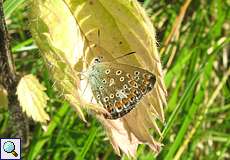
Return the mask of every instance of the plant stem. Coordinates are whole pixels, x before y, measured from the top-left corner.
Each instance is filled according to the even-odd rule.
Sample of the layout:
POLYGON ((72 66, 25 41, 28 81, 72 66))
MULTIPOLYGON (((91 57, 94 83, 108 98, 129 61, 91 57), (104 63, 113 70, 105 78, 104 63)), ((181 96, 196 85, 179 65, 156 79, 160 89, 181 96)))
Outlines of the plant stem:
POLYGON ((3 2, 4 1, 0 0, 0 82, 4 87, 7 91, 8 97, 8 107, 10 115, 10 122, 9 126, 10 134, 9 136, 12 137, 21 138, 24 144, 26 143, 26 140, 28 128, 27 122, 25 116, 22 112, 21 107, 20 109, 19 103, 17 99, 16 90, 18 82, 18 77, 16 74, 13 58, 10 50, 9 39, 7 30, 6 25, 3 9, 3 2))

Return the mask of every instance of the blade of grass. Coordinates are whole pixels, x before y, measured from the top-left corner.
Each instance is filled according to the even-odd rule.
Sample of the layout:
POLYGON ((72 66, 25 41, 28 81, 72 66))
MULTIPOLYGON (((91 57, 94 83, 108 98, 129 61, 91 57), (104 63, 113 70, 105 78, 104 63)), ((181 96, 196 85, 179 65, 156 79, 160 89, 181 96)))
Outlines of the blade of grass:
POLYGON ((211 107, 213 108, 209 110, 208 113, 211 114, 215 114, 221 112, 229 111, 230 109, 230 104, 226 104, 228 105, 225 105, 221 107, 217 106, 219 107, 211 107))
POLYGON ((48 130, 41 136, 46 138, 43 138, 37 141, 33 142, 32 143, 30 147, 30 151, 28 155, 28 159, 35 159, 39 154, 39 153, 42 149, 42 148, 49 139, 49 138, 52 134, 54 130, 57 126, 60 122, 61 123, 62 118, 66 113, 68 111, 69 105, 66 103, 64 103, 61 107, 53 117, 53 118, 48 127, 48 130))
POLYGON ((70 147, 71 149, 75 154, 75 156, 79 155, 79 152, 77 148, 78 148, 78 147, 75 142, 73 138, 68 134, 70 133, 66 133, 65 135, 64 133, 64 137, 67 143, 70 147))
POLYGON ((230 147, 230 138, 229 136, 227 143, 225 145, 222 149, 219 156, 218 160, 226 159, 224 157, 225 152, 226 154, 228 149, 229 151, 230 147))
POLYGON ((7 18, 10 17, 11 13, 21 4, 26 1, 24 0, 6 0, 3 5, 5 17, 7 18))
POLYGON ((172 112, 174 109, 176 105, 179 98, 178 94, 179 95, 180 88, 184 86, 181 85, 183 85, 184 77, 182 76, 180 77, 179 78, 177 82, 177 85, 174 90, 173 90, 171 94, 171 98, 169 99, 167 108, 165 109, 169 112, 172 112))
POLYGON ((33 44, 33 39, 31 38, 28 39, 18 44, 12 48, 12 51, 15 55, 15 52, 28 51, 33 49, 37 49, 37 46, 33 44))
POLYGON ((189 55, 187 50, 183 52, 187 53, 186 55, 182 56, 181 57, 172 69, 169 70, 165 77, 165 83, 166 87, 169 87, 172 81, 175 77, 175 75, 179 75, 177 74, 181 72, 181 70, 183 70, 182 66, 184 66, 189 60, 191 55, 190 53, 189 55))
POLYGON ((89 149, 93 142, 97 134, 97 128, 93 126, 90 131, 89 137, 88 138, 82 149, 82 150, 79 155, 76 159, 77 160, 82 160, 86 159, 84 158, 89 149))
POLYGON ((197 110, 200 105, 203 101, 203 100, 205 93, 206 87, 209 81, 210 75, 210 74, 212 71, 212 67, 214 59, 215 56, 212 56, 206 65, 204 69, 205 77, 201 82, 201 87, 196 95, 190 108, 188 114, 186 114, 185 119, 184 119, 180 129, 178 133, 174 142, 170 148, 165 157, 167 159, 172 159, 176 151, 181 144, 183 139, 184 138, 189 126, 194 119, 197 110))
POLYGON ((150 0, 145 0, 143 4, 143 7, 146 8, 154 1, 150 0))
POLYGON ((195 123, 193 128, 192 129, 189 133, 186 139, 183 143, 178 151, 175 156, 174 159, 180 159, 181 156, 188 144, 191 140, 193 136, 196 132, 197 130, 200 126, 205 118, 206 114, 207 114, 208 110, 213 103, 215 99, 218 95, 221 89, 224 85, 226 82, 226 81, 230 74, 230 68, 226 73, 224 77, 222 79, 219 85, 218 85, 216 89, 213 93, 206 105, 204 105, 203 109, 203 113, 202 111, 197 119, 196 123, 195 123))
POLYGON ((162 134, 164 138, 168 133, 171 128, 172 128, 174 121, 175 121, 178 114, 181 109, 185 103, 188 98, 189 94, 193 89, 200 76, 200 75, 202 72, 204 67, 202 66, 199 70, 194 76, 191 80, 191 81, 186 88, 184 93, 179 101, 177 106, 175 108, 173 112, 169 118, 169 119, 164 129, 162 134))

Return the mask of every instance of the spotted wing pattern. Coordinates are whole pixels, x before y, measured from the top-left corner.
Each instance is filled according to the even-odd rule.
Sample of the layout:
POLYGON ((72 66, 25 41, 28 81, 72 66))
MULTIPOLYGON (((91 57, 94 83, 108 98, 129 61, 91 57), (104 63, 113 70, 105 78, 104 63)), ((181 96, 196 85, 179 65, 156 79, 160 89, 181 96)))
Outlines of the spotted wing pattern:
POLYGON ((154 86, 156 79, 154 75, 150 72, 146 70, 136 67, 124 64, 106 62, 102 62, 94 65, 90 73, 89 78, 89 82, 93 93, 98 103, 102 105, 111 115, 103 115, 109 119, 115 119, 119 118, 123 116, 132 110, 141 99, 144 95, 151 91, 154 86))

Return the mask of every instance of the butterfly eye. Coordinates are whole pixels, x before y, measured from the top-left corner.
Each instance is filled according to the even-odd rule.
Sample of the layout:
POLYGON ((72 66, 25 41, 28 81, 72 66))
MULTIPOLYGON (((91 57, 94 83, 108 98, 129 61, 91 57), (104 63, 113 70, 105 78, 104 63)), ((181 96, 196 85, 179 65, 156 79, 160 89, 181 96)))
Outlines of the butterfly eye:
POLYGON ((124 77, 120 77, 120 81, 124 81, 124 77))
POLYGON ((102 60, 98 57, 94 59, 94 63, 100 63, 101 61, 102 60))
POLYGON ((116 96, 116 97, 120 97, 120 95, 117 91, 116 96))
POLYGON ((103 88, 102 86, 99 87, 101 91, 103 88))
POLYGON ((105 84, 106 84, 106 80, 104 79, 101 81, 105 84))
POLYGON ((97 99, 100 99, 100 95, 97 95, 97 99))

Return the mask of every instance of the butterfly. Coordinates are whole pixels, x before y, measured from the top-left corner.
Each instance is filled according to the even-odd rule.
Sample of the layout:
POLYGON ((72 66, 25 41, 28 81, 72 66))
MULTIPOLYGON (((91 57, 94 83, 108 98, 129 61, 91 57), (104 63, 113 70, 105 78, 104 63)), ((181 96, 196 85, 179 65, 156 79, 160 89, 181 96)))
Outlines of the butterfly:
POLYGON ((155 75, 148 71, 144 69, 126 64, 119 63, 108 61, 103 61, 103 57, 95 57, 86 72, 88 81, 90 85, 93 94, 98 104, 102 105, 110 114, 104 114, 104 117, 108 119, 114 119, 121 118, 132 110, 138 103, 142 98, 145 95, 152 90, 156 81, 155 75))

